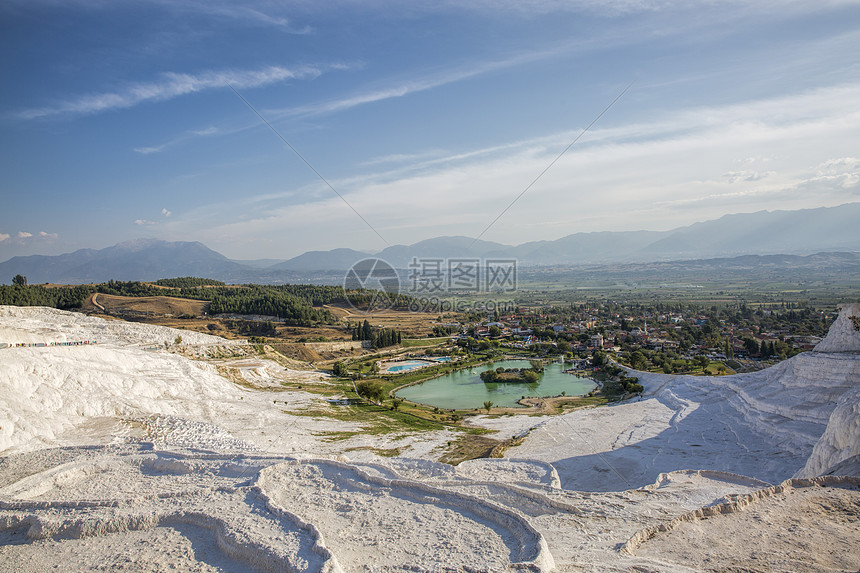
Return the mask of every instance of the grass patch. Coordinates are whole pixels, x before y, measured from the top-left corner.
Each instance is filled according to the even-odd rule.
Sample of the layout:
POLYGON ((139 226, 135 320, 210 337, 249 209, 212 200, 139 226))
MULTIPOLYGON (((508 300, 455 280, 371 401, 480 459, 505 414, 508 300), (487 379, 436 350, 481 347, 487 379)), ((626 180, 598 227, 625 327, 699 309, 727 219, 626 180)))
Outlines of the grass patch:
POLYGON ((405 412, 396 412, 371 404, 357 404, 353 405, 333 405, 328 408, 309 409, 287 413, 294 415, 333 419, 342 421, 359 423, 364 426, 361 431, 354 431, 326 432, 322 435, 331 436, 333 441, 341 439, 347 439, 357 433, 368 435, 376 435, 394 433, 432 431, 446 429, 446 425, 435 421, 417 417, 405 412))
POLYGON ((573 397, 568 400, 558 404, 558 413, 562 413, 582 408, 607 405, 611 401, 609 397, 601 394, 591 396, 573 397))
POLYGON ((425 347, 438 345, 447 342, 451 337, 440 337, 438 338, 410 339, 403 339, 400 345, 407 348, 412 347, 425 347))
POLYGON ((362 446, 358 447, 348 448, 343 451, 352 451, 365 450, 370 451, 375 454, 382 457, 394 457, 399 456, 402 452, 402 448, 376 448, 368 446, 362 446))
POLYGON ((483 435, 465 434, 459 438, 448 443, 448 449, 444 455, 440 458, 440 462, 456 465, 467 460, 489 457, 496 447, 500 445, 502 441, 483 435))
POLYGON ((247 381, 241 374, 238 368, 228 367, 229 366, 218 364, 220 365, 216 365, 216 369, 219 375, 228 380, 241 387, 253 390, 260 390, 258 388, 247 381))
POLYGON ((349 439, 355 436, 364 433, 360 431, 337 431, 335 432, 326 432, 314 433, 315 437, 316 436, 322 437, 322 441, 329 442, 335 442, 349 439))
POLYGON ((289 390, 298 390, 320 395, 324 397, 343 395, 344 391, 341 387, 327 384, 310 382, 299 381, 291 382, 281 382, 281 387, 277 389, 282 391, 289 390))

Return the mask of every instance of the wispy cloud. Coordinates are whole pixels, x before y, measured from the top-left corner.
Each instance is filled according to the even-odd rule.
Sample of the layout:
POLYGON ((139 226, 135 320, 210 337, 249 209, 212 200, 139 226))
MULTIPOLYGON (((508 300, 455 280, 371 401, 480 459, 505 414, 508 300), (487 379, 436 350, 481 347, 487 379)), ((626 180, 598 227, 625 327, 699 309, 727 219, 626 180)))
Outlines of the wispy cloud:
POLYGON ((155 6, 175 14, 208 16, 217 19, 227 20, 233 23, 243 23, 259 26, 271 26, 289 34, 309 34, 313 29, 309 26, 295 26, 291 19, 276 13, 277 5, 265 2, 247 2, 238 3, 228 0, 206 0, 202 1, 190 0, 131 0, 120 3, 109 0, 6 0, 0 8, 47 8, 76 6, 90 10, 116 10, 137 4, 151 8, 155 6))
POLYGON ((259 25, 274 26, 288 33, 301 35, 310 33, 312 30, 310 26, 295 27, 290 19, 267 12, 261 7, 255 7, 246 3, 239 4, 232 2, 212 2, 208 1, 200 2, 176 2, 172 0, 149 0, 150 2, 157 3, 175 11, 192 12, 226 18, 232 21, 243 21, 259 25))
POLYGON ((0 242, 3 242, 9 239, 10 239, 10 235, 5 233, 0 233, 0 242))
MULTIPOLYGON (((804 208, 856 201, 860 194, 860 160, 847 153, 860 133, 860 115, 855 110, 860 91, 859 83, 726 106, 678 110, 646 122, 596 129, 557 164, 499 224, 491 239, 514 243, 591 230, 667 229, 728 213, 765 209, 777 202, 784 208, 804 208)), ((418 153, 413 163, 392 170, 331 181, 361 211, 373 214, 370 222, 394 242, 409 243, 440 234, 474 234, 537 174, 578 132, 574 130, 423 160, 418 153), (403 212, 421 212, 421 218, 403 218, 403 212)), ((309 189, 299 193, 275 193, 242 198, 243 209, 221 205, 195 214, 209 241, 229 248, 232 241, 242 242, 263 233, 275 240, 288 228, 295 253, 322 246, 314 240, 313 228, 321 222, 364 236, 358 220, 328 195, 314 195, 309 189), (243 217, 223 217, 240 209, 243 217)), ((370 236, 355 246, 369 248, 377 246, 370 236)))
MULTIPOLYGON (((301 116, 314 116, 341 112, 363 105, 406 96, 508 68, 556 56, 569 49, 570 44, 552 49, 520 54, 504 59, 478 63, 468 66, 403 81, 389 86, 372 89, 343 98, 305 105, 287 108, 265 110, 264 114, 267 119, 273 121, 279 118, 301 116)), ((244 127, 228 130, 219 130, 215 128, 198 132, 193 131, 185 133, 158 145, 136 147, 134 151, 141 154, 149 154, 158 153, 175 145, 186 141, 194 136, 227 135, 260 125, 256 122, 244 127)), ((353 67, 346 64, 330 64, 325 69, 343 70, 353 67)), ((239 89, 246 87, 256 87, 263 84, 252 85, 231 81, 231 85, 239 89)), ((219 87, 224 85, 224 80, 212 81, 208 87, 219 87)), ((312 68, 318 76, 322 72, 322 68, 312 68)), ((389 161, 384 159, 379 162, 389 161)))
POLYGON ((426 160, 430 158, 439 157, 443 152, 439 150, 408 154, 392 154, 378 157, 365 161, 360 164, 362 166, 369 166, 399 163, 408 163, 426 160))
POLYGON ((205 129, 199 130, 190 130, 161 144, 152 146, 144 146, 133 148, 134 152, 144 155, 159 153, 174 146, 196 137, 208 137, 229 134, 237 130, 232 130, 226 131, 212 126, 205 129))
POLYGON ((476 63, 455 69, 403 81, 387 86, 369 90, 339 99, 319 103, 276 110, 266 111, 273 116, 283 115, 292 116, 315 115, 339 112, 363 105, 406 96, 490 73, 556 56, 571 48, 567 45, 552 49, 519 54, 503 59, 476 63))
POLYGON ((180 96, 212 89, 225 88, 228 83, 239 89, 256 88, 292 79, 303 79, 317 77, 323 72, 320 68, 308 66, 292 69, 276 66, 269 66, 255 70, 233 70, 209 71, 197 74, 174 73, 170 72, 162 74, 161 79, 153 82, 132 84, 121 90, 85 95, 51 106, 23 110, 13 115, 18 119, 29 120, 62 115, 88 115, 117 109, 130 108, 143 103, 169 100, 180 96))

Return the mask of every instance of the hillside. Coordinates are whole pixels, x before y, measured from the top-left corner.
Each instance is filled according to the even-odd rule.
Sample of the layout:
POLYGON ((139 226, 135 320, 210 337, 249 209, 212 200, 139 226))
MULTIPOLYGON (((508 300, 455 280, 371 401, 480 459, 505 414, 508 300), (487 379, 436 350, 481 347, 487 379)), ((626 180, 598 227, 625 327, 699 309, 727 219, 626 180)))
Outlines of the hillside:
POLYGON ((197 242, 171 242, 147 239, 123 242, 101 250, 85 249, 57 256, 43 256, 37 255, 13 258, 0 264, 0 276, 20 274, 27 277, 30 284, 51 283, 76 284, 99 283, 114 279, 126 281, 139 281, 181 276, 218 277, 233 276, 250 268, 235 262, 197 242))

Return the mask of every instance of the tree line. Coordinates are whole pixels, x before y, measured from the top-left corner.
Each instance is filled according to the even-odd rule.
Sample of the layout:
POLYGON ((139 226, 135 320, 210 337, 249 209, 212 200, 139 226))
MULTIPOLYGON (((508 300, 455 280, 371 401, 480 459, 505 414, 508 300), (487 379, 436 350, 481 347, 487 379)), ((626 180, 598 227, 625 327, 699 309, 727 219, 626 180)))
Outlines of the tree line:
POLYGON ((346 302, 344 291, 341 287, 313 285, 245 285, 229 287, 215 280, 192 277, 183 277, 176 279, 162 279, 154 284, 135 281, 111 281, 94 285, 63 286, 51 287, 40 285, 27 285, 26 277, 18 275, 13 280, 14 285, 0 285, 0 304, 19 306, 44 306, 62 309, 80 308, 93 293, 132 297, 165 296, 210 301, 209 313, 255 314, 280 317, 287 324, 303 326, 333 321, 332 315, 326 310, 313 307, 334 302, 346 302))
POLYGON ((366 319, 362 324, 354 326, 350 326, 349 330, 352 336, 352 340, 362 341, 367 340, 371 341, 374 348, 381 348, 401 343, 402 335, 399 331, 387 328, 378 328, 371 326, 366 319))
POLYGON ((190 288, 208 286, 227 286, 224 282, 211 279, 195 277, 180 277, 176 278, 160 279, 154 282, 159 286, 175 288, 190 288))

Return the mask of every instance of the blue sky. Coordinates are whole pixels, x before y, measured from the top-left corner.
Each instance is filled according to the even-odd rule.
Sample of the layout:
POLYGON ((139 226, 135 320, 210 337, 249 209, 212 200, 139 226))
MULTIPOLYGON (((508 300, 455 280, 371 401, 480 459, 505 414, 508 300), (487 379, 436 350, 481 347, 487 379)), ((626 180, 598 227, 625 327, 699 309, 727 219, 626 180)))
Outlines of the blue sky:
POLYGON ((151 0, 5 0, 0 6, 0 260, 22 254, 55 254, 143 237, 202 242, 232 258, 289 258, 308 250, 349 247, 370 252, 442 235, 478 236, 627 86, 631 87, 481 238, 511 245, 584 231, 668 229, 730 213, 832 206, 860 200, 860 2, 709 2, 624 0, 409 2, 222 2, 151 0), (338 192, 331 191, 228 87, 236 89, 338 192))

